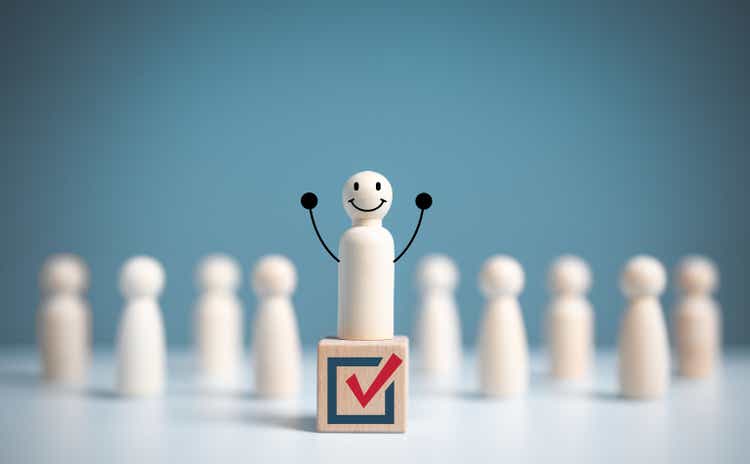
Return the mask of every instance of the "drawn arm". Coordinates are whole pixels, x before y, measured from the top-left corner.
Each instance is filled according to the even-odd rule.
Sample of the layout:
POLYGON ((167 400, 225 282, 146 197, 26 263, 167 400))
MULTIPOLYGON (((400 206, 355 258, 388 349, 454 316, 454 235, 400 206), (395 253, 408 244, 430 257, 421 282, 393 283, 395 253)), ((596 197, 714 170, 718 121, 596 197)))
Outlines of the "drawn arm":
POLYGON ((420 215, 414 232, 406 246, 401 252, 394 260, 394 264, 403 256, 412 244, 417 235, 424 215, 424 211, 430 208, 432 204, 432 198, 428 193, 423 192, 418 195, 415 200, 416 205, 420 210, 420 215))
POLYGON ((327 252, 337 263, 340 262, 339 258, 331 251, 324 241, 318 229, 314 218, 313 209, 317 206, 318 200, 317 196, 313 192, 308 192, 303 194, 300 200, 302 206, 309 211, 311 222, 318 239, 324 248, 327 252))

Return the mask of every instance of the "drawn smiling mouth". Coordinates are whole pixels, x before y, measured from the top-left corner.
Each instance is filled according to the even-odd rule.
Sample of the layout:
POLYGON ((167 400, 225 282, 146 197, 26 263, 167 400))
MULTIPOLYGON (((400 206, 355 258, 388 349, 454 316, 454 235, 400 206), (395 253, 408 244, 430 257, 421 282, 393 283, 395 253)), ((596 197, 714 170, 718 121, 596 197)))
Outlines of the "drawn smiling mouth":
POLYGON ((381 198, 380 201, 381 202, 377 207, 370 209, 364 209, 357 206, 354 202, 354 198, 353 198, 348 201, 355 209, 356 209, 362 212, 372 212, 378 209, 384 204, 386 203, 386 200, 385 200, 381 198))

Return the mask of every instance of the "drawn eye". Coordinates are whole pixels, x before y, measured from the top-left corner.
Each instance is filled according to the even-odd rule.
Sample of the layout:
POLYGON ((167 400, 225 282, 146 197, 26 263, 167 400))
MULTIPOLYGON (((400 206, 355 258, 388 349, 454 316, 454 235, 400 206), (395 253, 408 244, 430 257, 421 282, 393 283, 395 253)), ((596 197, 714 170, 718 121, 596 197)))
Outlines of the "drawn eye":
POLYGON ((380 182, 376 182, 376 189, 377 191, 381 190, 381 184, 380 182))
POLYGON ((358 191, 359 189, 359 184, 358 182, 354 182, 354 183, 353 187, 355 191, 358 191))

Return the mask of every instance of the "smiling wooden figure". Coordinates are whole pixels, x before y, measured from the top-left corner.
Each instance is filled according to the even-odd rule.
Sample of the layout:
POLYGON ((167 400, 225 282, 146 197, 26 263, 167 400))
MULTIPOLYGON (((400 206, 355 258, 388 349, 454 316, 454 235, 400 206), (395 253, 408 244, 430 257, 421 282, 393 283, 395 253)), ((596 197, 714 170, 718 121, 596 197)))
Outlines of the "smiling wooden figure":
POLYGON ((432 199, 428 193, 419 193, 415 201, 420 213, 416 228, 405 248, 396 256, 393 238, 381 222, 390 208, 393 197, 392 185, 383 175, 373 171, 362 171, 352 176, 345 183, 342 192, 342 204, 353 225, 343 234, 339 243, 339 256, 335 255, 326 244, 318 230, 313 213, 318 201, 317 196, 309 191, 301 197, 301 205, 308 210, 315 233, 328 254, 338 263, 338 339, 330 338, 320 341, 318 349, 318 430, 347 432, 358 431, 404 432, 406 428, 406 401, 408 377, 408 338, 394 336, 394 266, 412 244, 419 230, 425 210, 431 207, 432 199))

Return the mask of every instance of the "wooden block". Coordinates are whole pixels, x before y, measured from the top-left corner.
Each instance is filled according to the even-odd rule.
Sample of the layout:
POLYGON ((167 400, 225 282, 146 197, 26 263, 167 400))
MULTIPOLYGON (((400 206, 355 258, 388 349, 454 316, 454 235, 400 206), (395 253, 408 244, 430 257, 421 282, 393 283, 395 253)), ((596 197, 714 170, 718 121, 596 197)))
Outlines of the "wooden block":
POLYGON ((408 337, 398 336, 393 339, 370 341, 345 340, 334 338, 325 338, 318 343, 318 368, 317 429, 322 432, 406 432, 408 382, 408 337))

